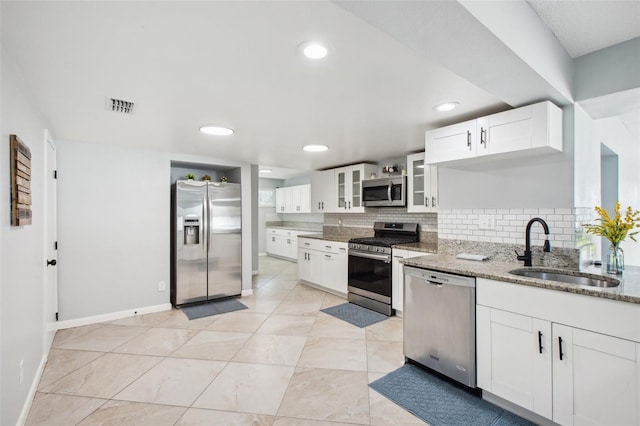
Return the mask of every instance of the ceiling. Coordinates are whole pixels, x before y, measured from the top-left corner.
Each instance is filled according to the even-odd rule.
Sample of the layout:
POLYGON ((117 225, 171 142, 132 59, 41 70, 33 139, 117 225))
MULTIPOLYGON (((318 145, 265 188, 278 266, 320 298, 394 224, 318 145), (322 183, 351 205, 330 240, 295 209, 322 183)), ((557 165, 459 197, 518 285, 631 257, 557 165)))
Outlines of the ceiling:
POLYGON ((530 6, 542 20, 551 30, 572 58, 578 57, 640 36, 640 0, 610 0, 568 1, 527 0, 530 6))
MULTIPOLYGON (((512 67, 491 76, 494 86, 464 78, 441 65, 440 56, 412 48, 338 4, 327 1, 210 1, 108 2, 74 1, 47 2, 1 1, 2 54, 9 57, 23 75, 57 139, 199 155, 260 165, 275 170, 269 177, 286 178, 305 171, 364 161, 377 161, 424 149, 424 130, 508 108, 515 103, 493 88, 502 82, 534 90, 533 78, 516 81, 512 67), (321 40, 329 46, 329 54, 323 61, 312 61, 301 56, 297 45, 306 40, 321 40), (197 128, 205 124, 220 124, 235 128, 235 134, 226 138, 201 135, 197 128), (136 102, 132 116, 107 111, 106 99, 112 97, 136 102), (432 107, 446 101, 458 101, 461 107, 448 113, 436 112, 432 107), (330 149, 323 153, 306 153, 300 149, 305 144, 326 144, 330 149)), ((585 2, 566 2, 572 7, 550 9, 539 1, 529 1, 538 14, 564 14, 559 26, 566 25, 575 10, 583 10, 585 2)), ((455 30, 460 25, 446 9, 457 2, 416 2, 441 14, 434 16, 455 30)), ((573 30, 567 39, 580 39, 585 36, 573 30)), ((537 89, 526 96, 547 96, 537 89)), ((384 4, 389 2, 368 2, 374 7, 384 4)), ((505 93, 515 90, 504 85, 505 93)))

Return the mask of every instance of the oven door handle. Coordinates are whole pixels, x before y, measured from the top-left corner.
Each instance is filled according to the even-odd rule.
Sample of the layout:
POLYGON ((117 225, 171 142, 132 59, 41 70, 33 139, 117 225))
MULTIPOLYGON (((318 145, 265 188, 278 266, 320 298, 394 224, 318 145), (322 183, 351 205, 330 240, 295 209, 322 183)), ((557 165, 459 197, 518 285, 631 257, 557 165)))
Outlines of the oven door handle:
POLYGON ((390 263, 391 261, 390 257, 389 255, 358 252, 354 252, 353 251, 349 252, 350 257, 351 256, 366 258, 376 260, 384 261, 384 263, 390 263))

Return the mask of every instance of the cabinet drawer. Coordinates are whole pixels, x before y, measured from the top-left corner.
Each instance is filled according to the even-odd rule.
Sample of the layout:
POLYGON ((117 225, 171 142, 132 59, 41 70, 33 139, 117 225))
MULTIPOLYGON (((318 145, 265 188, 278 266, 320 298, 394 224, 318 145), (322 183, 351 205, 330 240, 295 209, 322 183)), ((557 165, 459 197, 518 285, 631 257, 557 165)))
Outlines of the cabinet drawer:
POLYGON ((476 282, 476 298, 477 304, 533 317, 634 341, 640 343, 640 305, 596 297, 534 287, 486 279, 478 278, 476 282))

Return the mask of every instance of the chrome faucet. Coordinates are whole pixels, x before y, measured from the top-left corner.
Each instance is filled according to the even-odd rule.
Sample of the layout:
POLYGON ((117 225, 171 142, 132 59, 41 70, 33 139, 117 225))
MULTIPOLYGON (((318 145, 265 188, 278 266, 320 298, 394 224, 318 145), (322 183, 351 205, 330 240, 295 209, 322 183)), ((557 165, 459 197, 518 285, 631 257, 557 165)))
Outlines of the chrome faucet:
POLYGON ((539 222, 542 226, 547 237, 544 242, 543 251, 546 252, 551 252, 551 248, 550 243, 548 239, 549 232, 549 228, 546 222, 542 219, 537 217, 531 219, 528 223, 526 227, 525 238, 525 248, 524 255, 520 255, 516 250, 517 260, 524 261, 524 266, 532 266, 532 256, 530 238, 531 228, 534 222, 539 222))

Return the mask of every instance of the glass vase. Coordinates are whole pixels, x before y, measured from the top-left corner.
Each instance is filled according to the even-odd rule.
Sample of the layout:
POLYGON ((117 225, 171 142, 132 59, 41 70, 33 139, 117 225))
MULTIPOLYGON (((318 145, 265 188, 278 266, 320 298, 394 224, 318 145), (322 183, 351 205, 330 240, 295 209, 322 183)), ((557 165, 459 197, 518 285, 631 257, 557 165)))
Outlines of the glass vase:
POLYGON ((607 260, 607 273, 611 274, 620 275, 623 273, 624 267, 624 254, 622 249, 618 245, 612 244, 610 247, 609 254, 607 260))

